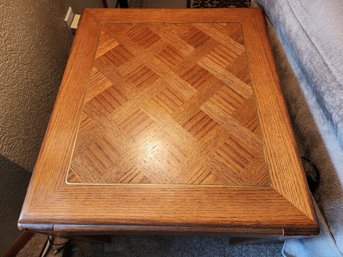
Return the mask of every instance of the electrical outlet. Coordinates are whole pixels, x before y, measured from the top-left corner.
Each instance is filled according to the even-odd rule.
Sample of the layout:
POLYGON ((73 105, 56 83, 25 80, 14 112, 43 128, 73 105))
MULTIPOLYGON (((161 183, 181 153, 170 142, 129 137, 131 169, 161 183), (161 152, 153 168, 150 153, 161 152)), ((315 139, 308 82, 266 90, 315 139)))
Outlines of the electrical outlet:
POLYGON ((81 15, 77 14, 75 14, 71 24, 70 27, 72 29, 76 30, 78 26, 78 25, 81 15))
POLYGON ((71 7, 69 7, 66 15, 64 19, 64 20, 67 24, 70 29, 71 27, 71 25, 73 21, 75 15, 71 7))

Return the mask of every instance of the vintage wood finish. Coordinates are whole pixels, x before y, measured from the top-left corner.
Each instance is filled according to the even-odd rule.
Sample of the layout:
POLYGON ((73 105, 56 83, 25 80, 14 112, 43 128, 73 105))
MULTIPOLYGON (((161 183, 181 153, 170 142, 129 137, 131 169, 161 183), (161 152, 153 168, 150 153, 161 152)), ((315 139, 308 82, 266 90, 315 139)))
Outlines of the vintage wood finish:
POLYGON ((80 24, 49 125, 28 191, 19 221, 19 228, 49 233, 70 234, 105 234, 123 232, 202 232, 283 236, 313 235, 317 233, 317 224, 286 108, 280 89, 261 11, 257 9, 213 9, 209 10, 165 9, 86 9, 80 24))
POLYGON ((181 23, 127 24, 103 24, 99 40, 89 86, 86 91, 86 98, 69 172, 67 178, 67 183, 130 184, 176 184, 235 185, 268 186, 270 182, 267 166, 262 149, 262 140, 257 117, 255 103, 243 41, 242 26, 238 23, 213 23, 209 26, 199 23, 187 24, 181 23), (234 83, 228 80, 230 76, 239 83, 234 83), (225 46, 217 41, 222 41, 225 46))

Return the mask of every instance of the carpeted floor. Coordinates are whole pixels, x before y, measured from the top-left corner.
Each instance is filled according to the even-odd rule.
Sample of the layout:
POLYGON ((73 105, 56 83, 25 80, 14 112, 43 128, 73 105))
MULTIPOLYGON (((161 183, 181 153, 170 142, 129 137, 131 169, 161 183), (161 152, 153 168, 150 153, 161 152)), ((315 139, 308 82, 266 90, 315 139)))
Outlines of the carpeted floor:
MULTIPOLYGON (((282 243, 275 243, 248 245, 230 245, 227 237, 203 237, 169 236, 118 236, 112 238, 112 243, 92 243, 77 241, 73 243, 74 247, 72 253, 72 257, 253 257, 276 257, 281 256, 282 243)), ((36 234, 20 252, 17 257, 26 257, 39 256, 44 244, 48 237, 44 235, 36 234)), ((50 257, 62 257, 62 251, 55 255, 52 252, 59 247, 54 247, 47 256, 50 257)))

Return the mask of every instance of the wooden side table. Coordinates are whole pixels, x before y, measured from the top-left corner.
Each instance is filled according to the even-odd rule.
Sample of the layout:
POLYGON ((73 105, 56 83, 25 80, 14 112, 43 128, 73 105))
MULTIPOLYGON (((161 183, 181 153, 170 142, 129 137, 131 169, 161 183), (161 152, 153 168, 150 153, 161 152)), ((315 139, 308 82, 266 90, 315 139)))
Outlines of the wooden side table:
POLYGON ((86 235, 136 232, 198 232, 277 237, 314 235, 318 233, 317 223, 284 101, 282 97, 266 32, 263 14, 256 9, 86 9, 81 21, 47 131, 19 220, 19 228, 51 234, 68 235, 86 235))

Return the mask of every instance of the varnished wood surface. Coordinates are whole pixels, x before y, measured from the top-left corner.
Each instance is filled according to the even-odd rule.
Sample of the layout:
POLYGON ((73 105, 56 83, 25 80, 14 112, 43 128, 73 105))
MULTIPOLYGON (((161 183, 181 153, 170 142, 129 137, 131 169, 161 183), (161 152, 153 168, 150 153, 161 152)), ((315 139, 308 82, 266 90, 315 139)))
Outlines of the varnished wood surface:
POLYGON ((258 121, 255 102, 244 44, 242 26, 238 23, 214 23, 208 24, 196 23, 104 24, 101 31, 89 84, 86 93, 81 121, 67 179, 68 183, 180 184, 229 185, 241 185, 268 186, 270 182, 267 165, 262 150, 263 144, 258 121))
POLYGON ((119 231, 209 231, 243 231, 253 234, 268 230, 270 235, 279 235, 291 230, 292 235, 307 235, 315 233, 317 225, 286 108, 279 86, 261 12, 257 9, 224 9, 198 10, 140 9, 118 10, 86 9, 82 18, 48 128, 30 185, 19 222, 21 228, 40 231, 66 233, 88 232, 98 234, 119 231))

